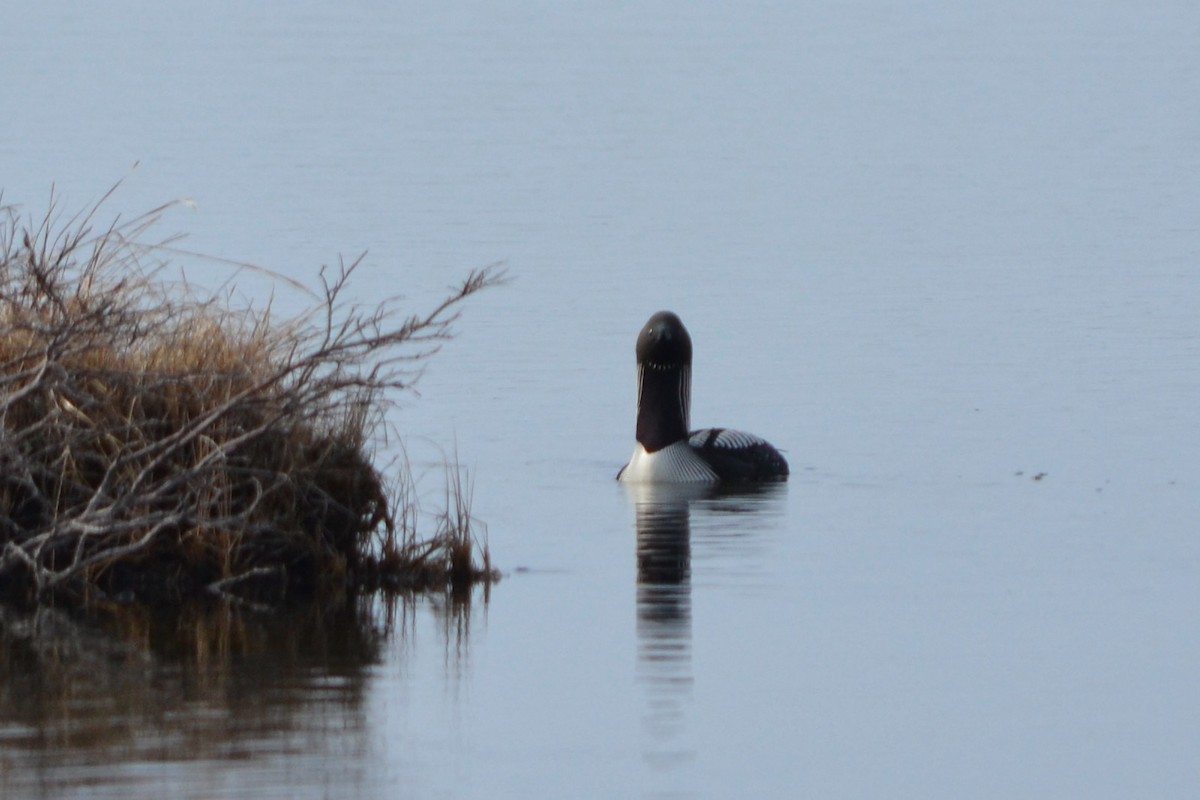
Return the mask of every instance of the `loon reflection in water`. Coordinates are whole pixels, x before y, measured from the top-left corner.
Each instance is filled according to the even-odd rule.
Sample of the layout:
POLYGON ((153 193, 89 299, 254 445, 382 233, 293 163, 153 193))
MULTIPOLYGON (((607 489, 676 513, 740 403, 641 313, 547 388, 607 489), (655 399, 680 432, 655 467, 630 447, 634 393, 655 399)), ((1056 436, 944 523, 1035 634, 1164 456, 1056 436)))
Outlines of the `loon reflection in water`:
POLYGON ((736 484, 639 482, 623 484, 636 509, 638 678, 649 694, 644 724, 655 740, 648 757, 658 762, 695 756, 679 738, 686 725, 686 712, 694 678, 692 663, 692 517, 694 513, 700 533, 700 548, 709 555, 705 562, 712 568, 714 550, 727 557, 742 548, 755 549, 754 538, 745 535, 761 527, 761 518, 778 514, 787 485, 778 483, 736 484))

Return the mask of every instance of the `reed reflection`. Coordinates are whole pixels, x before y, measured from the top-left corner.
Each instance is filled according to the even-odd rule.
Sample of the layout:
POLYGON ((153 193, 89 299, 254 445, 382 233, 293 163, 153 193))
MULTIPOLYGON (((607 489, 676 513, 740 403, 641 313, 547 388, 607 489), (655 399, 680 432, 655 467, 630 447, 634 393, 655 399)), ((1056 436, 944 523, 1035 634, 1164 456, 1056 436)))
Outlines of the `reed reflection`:
MULTIPOLYGON (((156 614, 143 608, 115 607, 85 618, 45 608, 23 613, 0 605, 0 796, 59 796, 154 778, 172 786, 212 781, 211 763, 221 762, 221 781, 241 773, 240 785, 258 782, 307 790, 326 782, 332 764, 349 794, 365 780, 372 749, 367 701, 374 668, 389 656, 392 639, 407 640, 417 604, 429 605, 429 598, 364 598, 335 607, 313 607, 260 614, 223 603, 156 614)), ((469 604, 449 596, 441 607, 451 660, 465 657, 469 604)), ((207 787, 219 795, 220 784, 207 787)))

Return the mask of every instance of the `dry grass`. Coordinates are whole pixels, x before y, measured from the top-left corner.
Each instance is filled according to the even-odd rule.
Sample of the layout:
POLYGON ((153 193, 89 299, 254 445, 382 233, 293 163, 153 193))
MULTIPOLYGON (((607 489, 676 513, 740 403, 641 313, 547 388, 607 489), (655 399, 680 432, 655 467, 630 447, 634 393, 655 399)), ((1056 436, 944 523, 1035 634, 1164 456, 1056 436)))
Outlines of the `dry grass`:
POLYGON ((313 308, 291 319, 276 320, 269 311, 236 309, 225 299, 162 278, 167 243, 147 240, 164 209, 96 231, 97 207, 62 223, 54 213, 24 221, 12 207, 0 207, 0 567, 0 594, 26 602, 85 602, 98 596, 145 601, 181 600, 206 592, 282 599, 364 587, 465 585, 494 578, 485 546, 476 544, 468 490, 458 469, 451 469, 443 525, 427 540, 416 535, 408 472, 390 478, 373 464, 371 450, 391 397, 413 385, 424 362, 450 334, 463 299, 503 278, 496 269, 477 270, 426 315, 401 316, 392 300, 366 309, 345 301, 346 287, 359 262, 322 271, 313 308))

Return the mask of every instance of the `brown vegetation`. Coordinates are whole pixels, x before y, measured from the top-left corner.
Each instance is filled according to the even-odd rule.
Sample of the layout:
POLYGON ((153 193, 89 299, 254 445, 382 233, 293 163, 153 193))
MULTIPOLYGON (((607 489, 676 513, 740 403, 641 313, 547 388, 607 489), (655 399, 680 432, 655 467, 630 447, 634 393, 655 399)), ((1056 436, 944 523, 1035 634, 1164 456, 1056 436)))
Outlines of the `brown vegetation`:
POLYGON ((314 307, 295 318, 276 320, 270 312, 232 308, 227 300, 163 278, 165 242, 147 243, 148 231, 166 208, 95 231, 97 207, 61 225, 54 213, 27 222, 11 207, 0 208, 0 563, 0 594, 21 602, 81 603, 102 598, 143 601, 179 601, 207 593, 280 599, 358 588, 460 586, 494 578, 485 546, 476 544, 465 485, 452 468, 443 525, 430 540, 417 537, 412 492, 405 470, 388 477, 372 461, 372 446, 391 396, 413 385, 423 361, 448 337, 462 299, 503 278, 494 268, 475 271, 429 314, 402 317, 391 300, 366 309, 346 302, 346 287, 360 261, 322 272, 314 307))

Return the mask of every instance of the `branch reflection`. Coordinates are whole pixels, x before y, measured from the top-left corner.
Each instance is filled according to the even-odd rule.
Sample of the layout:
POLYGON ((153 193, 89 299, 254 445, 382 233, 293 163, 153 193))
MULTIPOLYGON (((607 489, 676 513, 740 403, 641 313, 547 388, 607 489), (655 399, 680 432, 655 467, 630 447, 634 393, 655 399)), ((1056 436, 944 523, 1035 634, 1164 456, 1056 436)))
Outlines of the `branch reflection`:
POLYGON ((88 617, 44 608, 25 613, 0 605, 0 797, 53 797, 146 779, 147 764, 173 765, 150 773, 175 784, 207 785, 215 797, 235 777, 305 792, 329 782, 328 765, 339 764, 339 780, 350 797, 368 776, 360 774, 372 747, 367 699, 378 664, 407 656, 418 607, 433 615, 443 633, 449 680, 465 671, 472 613, 470 600, 448 595, 361 597, 336 606, 312 606, 263 614, 223 603, 156 613, 140 607, 113 606, 88 617), (211 764, 221 762, 217 785, 211 764))

